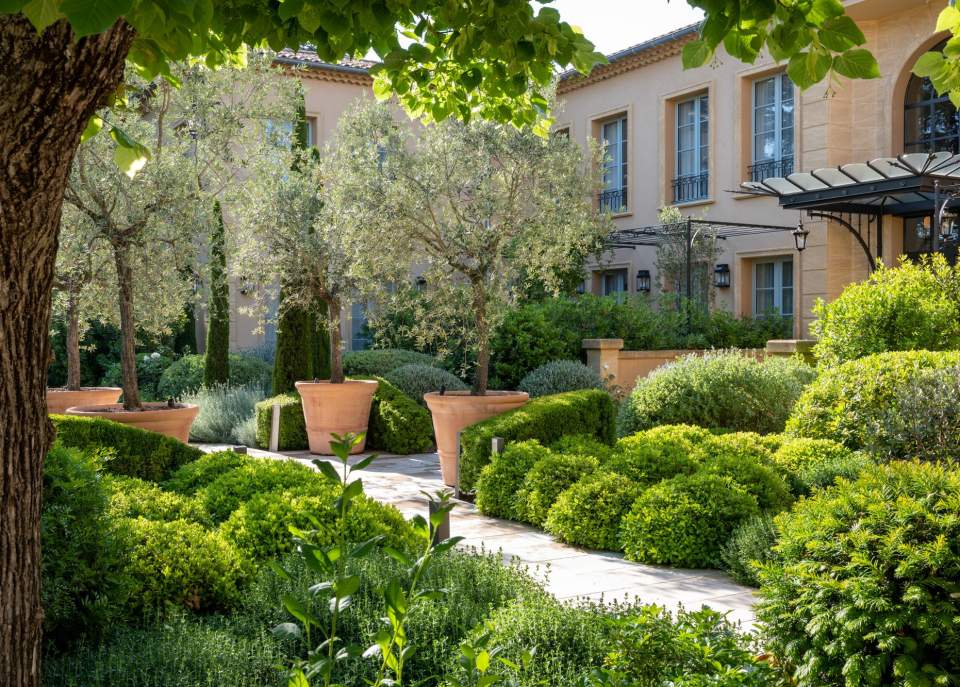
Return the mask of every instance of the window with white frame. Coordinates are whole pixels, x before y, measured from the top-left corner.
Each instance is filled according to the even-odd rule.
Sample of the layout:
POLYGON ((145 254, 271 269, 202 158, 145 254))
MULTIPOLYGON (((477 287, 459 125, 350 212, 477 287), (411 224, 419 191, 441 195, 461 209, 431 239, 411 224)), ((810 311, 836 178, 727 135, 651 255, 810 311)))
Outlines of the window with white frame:
POLYGON ((307 116, 306 119, 307 128, 306 126, 307 138, 306 142, 307 146, 319 147, 317 127, 318 125, 318 119, 314 116, 307 116))
POLYGON ((758 181, 770 177, 784 177, 792 173, 794 168, 794 133, 795 87, 785 72, 753 81, 752 131, 752 163, 750 167, 751 180, 758 181))
POLYGON ((675 177, 673 181, 674 202, 682 203, 707 198, 709 194, 709 95, 702 94, 676 104, 676 146, 675 177))
POLYGON ((601 295, 605 296, 626 293, 628 290, 628 269, 616 269, 614 270, 608 270, 601 273, 600 278, 601 295))
POLYGON ((753 315, 760 316, 775 313, 786 316, 793 316, 794 285, 793 262, 792 257, 786 257, 754 262, 753 287, 753 315))
POLYGON ((599 195, 599 203, 601 210, 608 210, 615 213, 627 211, 628 158, 627 117, 623 116, 606 122, 601 125, 601 139, 604 149, 605 160, 603 170, 603 190, 599 195))

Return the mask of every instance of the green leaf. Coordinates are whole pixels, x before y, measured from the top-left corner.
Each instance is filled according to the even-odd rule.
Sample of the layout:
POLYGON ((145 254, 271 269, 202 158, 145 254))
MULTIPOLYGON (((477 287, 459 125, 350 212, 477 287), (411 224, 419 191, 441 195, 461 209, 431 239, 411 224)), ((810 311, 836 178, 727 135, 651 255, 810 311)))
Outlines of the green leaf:
POLYGON ((117 20, 129 11, 132 5, 132 0, 63 0, 60 10, 65 14, 78 37, 96 34, 104 31, 114 24, 117 20))
POLYGON ((81 143, 85 142, 97 134, 103 127, 104 122, 102 118, 97 115, 93 115, 89 120, 81 137, 81 143))
POLYGON ((359 589, 361 582, 360 578, 356 576, 348 576, 335 581, 333 585, 334 594, 338 597, 347 597, 353 594, 359 589))
POLYGON ((278 10, 277 9, 278 15, 281 20, 286 21, 298 15, 302 10, 304 4, 304 0, 281 0, 278 10))
POLYGON ((20 11, 27 4, 28 0, 0 0, 0 13, 8 13, 12 14, 20 11))
POLYGON ((828 72, 833 62, 829 54, 816 51, 805 51, 797 54, 788 62, 787 73, 793 83, 803 90, 808 88, 824 79, 828 72))
POLYGON ((954 5, 947 5, 940 13, 938 17, 935 30, 936 32, 951 31, 960 23, 960 11, 954 5))
POLYGON ((302 28, 309 33, 313 33, 322 25, 323 17, 321 11, 317 5, 309 4, 304 7, 297 15, 297 19, 302 28))
POLYGON ((293 671, 288 678, 287 687, 310 687, 309 683, 304 673, 299 670, 293 671))
POLYGON ((839 74, 848 78, 865 79, 880 78, 879 67, 876 60, 870 52, 864 49, 853 49, 836 56, 833 61, 833 68, 839 74))
POLYGON ((696 68, 704 65, 711 59, 713 52, 703 39, 698 39, 685 44, 682 51, 682 63, 684 69, 696 68))
POLYGON ((22 7, 22 12, 31 22, 38 32, 43 32, 46 28, 64 17, 59 8, 60 0, 33 0, 22 7))
POLYGON ((133 148, 118 145, 115 149, 113 157, 115 163, 119 169, 131 179, 145 166, 149 158, 149 152, 145 147, 133 148))
POLYGON ((866 42, 865 36, 853 20, 846 15, 826 20, 818 35, 821 43, 830 50, 841 52, 862 44, 866 42))
POLYGON ((944 65, 944 57, 942 53, 936 52, 927 52, 918 59, 912 71, 917 77, 931 77, 939 73, 944 65))
POLYGON ((323 460, 318 459, 313 461, 315 466, 316 466, 321 474, 330 481, 339 484, 341 481, 341 476, 331 463, 323 460))

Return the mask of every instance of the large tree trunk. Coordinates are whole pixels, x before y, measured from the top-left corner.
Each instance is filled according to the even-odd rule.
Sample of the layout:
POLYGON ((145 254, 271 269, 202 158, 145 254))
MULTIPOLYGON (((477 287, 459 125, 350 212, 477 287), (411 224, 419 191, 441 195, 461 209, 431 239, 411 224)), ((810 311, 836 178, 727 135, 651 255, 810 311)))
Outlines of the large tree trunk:
POLYGON ((54 434, 46 413, 45 390, 50 349, 48 331, 57 241, 63 195, 71 162, 88 118, 122 80, 125 57, 133 37, 133 29, 121 22, 103 34, 76 42, 67 24, 61 21, 39 34, 22 15, 0 15, 0 256, 0 685, 39 687, 41 680, 41 573, 40 524, 43 460, 54 434))
POLYGON ((473 285, 473 302, 475 333, 477 340, 477 360, 474 384, 471 390, 471 395, 485 395, 488 389, 489 377, 490 349, 490 335, 487 311, 487 303, 486 294, 482 284, 475 281, 473 285))
POLYGON ((118 288, 121 338, 121 371, 124 409, 135 410, 141 407, 139 391, 136 355, 135 351, 136 341, 136 328, 133 310, 133 273, 126 247, 114 247, 114 254, 118 288))
POLYGON ((67 389, 75 391, 80 390, 81 386, 80 355, 80 338, 79 305, 77 296, 72 293, 68 295, 67 316, 67 331, 66 342, 67 364, 67 389))
POLYGON ((343 349, 341 327, 341 306, 339 300, 331 298, 326 300, 328 311, 327 319, 330 348, 330 382, 336 384, 345 382, 345 377, 343 367, 343 349))

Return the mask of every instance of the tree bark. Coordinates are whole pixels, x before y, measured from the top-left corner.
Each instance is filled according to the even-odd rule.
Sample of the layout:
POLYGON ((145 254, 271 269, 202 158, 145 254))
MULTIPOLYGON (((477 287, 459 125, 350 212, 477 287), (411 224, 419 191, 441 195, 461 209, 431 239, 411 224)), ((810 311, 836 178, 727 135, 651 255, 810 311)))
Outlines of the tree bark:
POLYGON ((0 175, 0 685, 39 687, 41 683, 41 635, 42 629, 40 524, 43 460, 54 434, 47 415, 45 393, 50 347, 48 329, 61 206, 70 166, 86 122, 122 80, 125 58, 133 37, 133 29, 123 21, 102 34, 77 41, 64 20, 39 33, 22 15, 0 15, 0 175))
POLYGON ((489 324, 487 320, 487 300, 482 284, 473 281, 473 293, 474 319, 477 341, 477 363, 474 383, 470 395, 485 395, 488 389, 489 377, 490 349, 490 341, 489 324))
POLYGON ((341 324, 341 306, 339 300, 331 298, 326 300, 328 308, 328 314, 327 318, 330 347, 330 382, 336 384, 343 383, 345 379, 343 368, 341 324))
POLYGON ((80 354, 80 338, 79 307, 77 296, 72 293, 68 295, 67 314, 67 331, 66 342, 67 364, 67 382, 66 389, 74 391, 78 391, 81 387, 80 354))
POLYGON ((138 410, 141 406, 139 391, 136 355, 135 351, 136 341, 136 328, 133 310, 133 273, 126 247, 114 246, 114 255, 117 278, 119 303, 121 342, 121 373, 123 393, 123 402, 125 410, 138 410))

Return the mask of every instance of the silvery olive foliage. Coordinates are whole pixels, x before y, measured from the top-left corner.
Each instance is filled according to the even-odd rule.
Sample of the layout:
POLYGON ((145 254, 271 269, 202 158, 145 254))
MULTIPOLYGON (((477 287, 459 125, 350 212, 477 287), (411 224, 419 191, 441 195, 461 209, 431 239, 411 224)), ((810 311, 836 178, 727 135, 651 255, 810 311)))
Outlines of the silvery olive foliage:
POLYGON ((487 388, 491 336, 526 281, 557 293, 571 253, 587 254, 598 249, 610 228, 609 218, 597 211, 593 196, 599 188, 599 149, 584 150, 566 137, 541 138, 530 130, 489 122, 446 122, 421 128, 398 123, 389 106, 360 103, 342 116, 335 147, 324 159, 324 220, 339 230, 350 254, 350 271, 359 287, 369 287, 368 296, 379 298, 382 313, 398 305, 414 308, 408 335, 424 346, 443 348, 455 342, 475 354, 473 392, 483 394, 487 388), (408 302, 409 289, 385 289, 386 284, 407 282, 415 267, 426 282, 415 300, 408 302))

